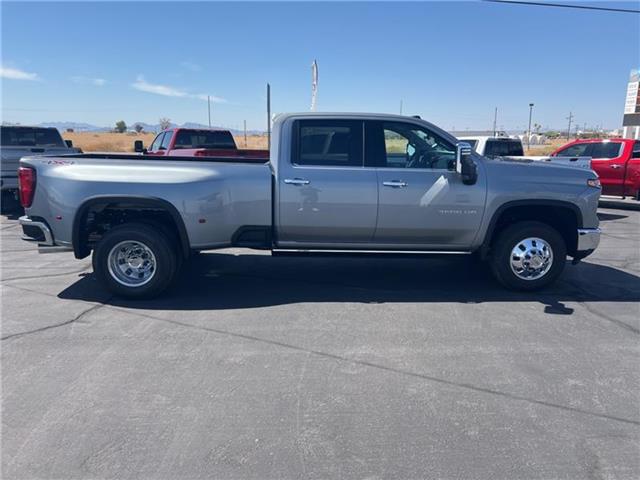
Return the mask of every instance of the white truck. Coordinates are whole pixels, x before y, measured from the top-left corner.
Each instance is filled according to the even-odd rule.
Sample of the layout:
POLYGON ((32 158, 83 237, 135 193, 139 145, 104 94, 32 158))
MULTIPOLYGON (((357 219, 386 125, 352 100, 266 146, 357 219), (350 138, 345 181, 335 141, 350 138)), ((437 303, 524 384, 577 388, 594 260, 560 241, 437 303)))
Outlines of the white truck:
POLYGON ((525 156, 521 139, 504 136, 459 136, 458 139, 469 144, 478 154, 488 158, 496 158, 501 157, 516 160, 564 163, 572 167, 591 169, 591 157, 582 156, 566 157, 538 156, 525 156))

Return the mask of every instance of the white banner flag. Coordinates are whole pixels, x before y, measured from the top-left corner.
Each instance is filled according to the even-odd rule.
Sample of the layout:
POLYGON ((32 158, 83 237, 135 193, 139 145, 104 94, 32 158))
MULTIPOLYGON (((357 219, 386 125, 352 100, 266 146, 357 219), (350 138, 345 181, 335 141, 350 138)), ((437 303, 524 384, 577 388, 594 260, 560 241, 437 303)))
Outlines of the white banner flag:
POLYGON ((316 111, 316 102, 318 86, 318 67, 317 62, 318 61, 314 60, 311 66, 312 72, 312 90, 311 107, 311 111, 316 111))

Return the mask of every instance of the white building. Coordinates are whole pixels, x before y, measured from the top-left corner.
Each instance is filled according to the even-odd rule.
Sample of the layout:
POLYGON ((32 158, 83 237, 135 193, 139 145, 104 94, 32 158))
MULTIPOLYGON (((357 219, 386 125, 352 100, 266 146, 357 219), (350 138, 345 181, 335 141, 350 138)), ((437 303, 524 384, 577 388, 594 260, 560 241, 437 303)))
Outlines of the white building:
POLYGON ((627 89, 623 119, 623 129, 622 138, 640 139, 640 69, 631 70, 630 78, 627 89))

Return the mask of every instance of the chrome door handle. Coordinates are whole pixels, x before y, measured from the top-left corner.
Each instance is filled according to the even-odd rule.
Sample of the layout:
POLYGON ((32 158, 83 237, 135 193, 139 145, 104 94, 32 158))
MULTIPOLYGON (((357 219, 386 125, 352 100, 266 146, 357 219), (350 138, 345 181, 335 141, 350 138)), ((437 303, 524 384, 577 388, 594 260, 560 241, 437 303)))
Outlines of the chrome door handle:
POLYGON ((297 178, 293 178, 295 179, 284 179, 284 183, 286 184, 297 185, 306 185, 310 184, 310 181, 308 180, 297 178))
POLYGON ((392 181, 387 181, 383 182, 383 185, 386 186, 396 188, 400 188, 405 187, 409 184, 403 181, 394 180, 392 181))
POLYGON ((611 165, 611 168, 615 169, 619 169, 623 167, 622 166, 618 164, 615 164, 611 165))

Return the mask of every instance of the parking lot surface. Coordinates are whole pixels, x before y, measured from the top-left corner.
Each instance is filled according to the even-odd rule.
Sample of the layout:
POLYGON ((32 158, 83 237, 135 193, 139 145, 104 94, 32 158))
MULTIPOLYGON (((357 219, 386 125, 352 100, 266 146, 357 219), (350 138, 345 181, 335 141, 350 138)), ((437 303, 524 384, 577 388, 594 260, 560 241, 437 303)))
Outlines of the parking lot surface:
POLYGON ((569 265, 558 284, 538 294, 511 293, 499 288, 484 267, 469 258, 426 259, 404 258, 279 258, 260 252, 233 250, 204 253, 191 260, 168 295, 153 301, 133 302, 109 297, 91 275, 91 259, 75 260, 71 254, 38 255, 35 246, 21 240, 16 218, 2 217, 2 479, 33 478, 209 478, 232 479, 304 478, 633 479, 640 478, 640 211, 600 209, 603 242, 595 254, 578 265, 569 265))

